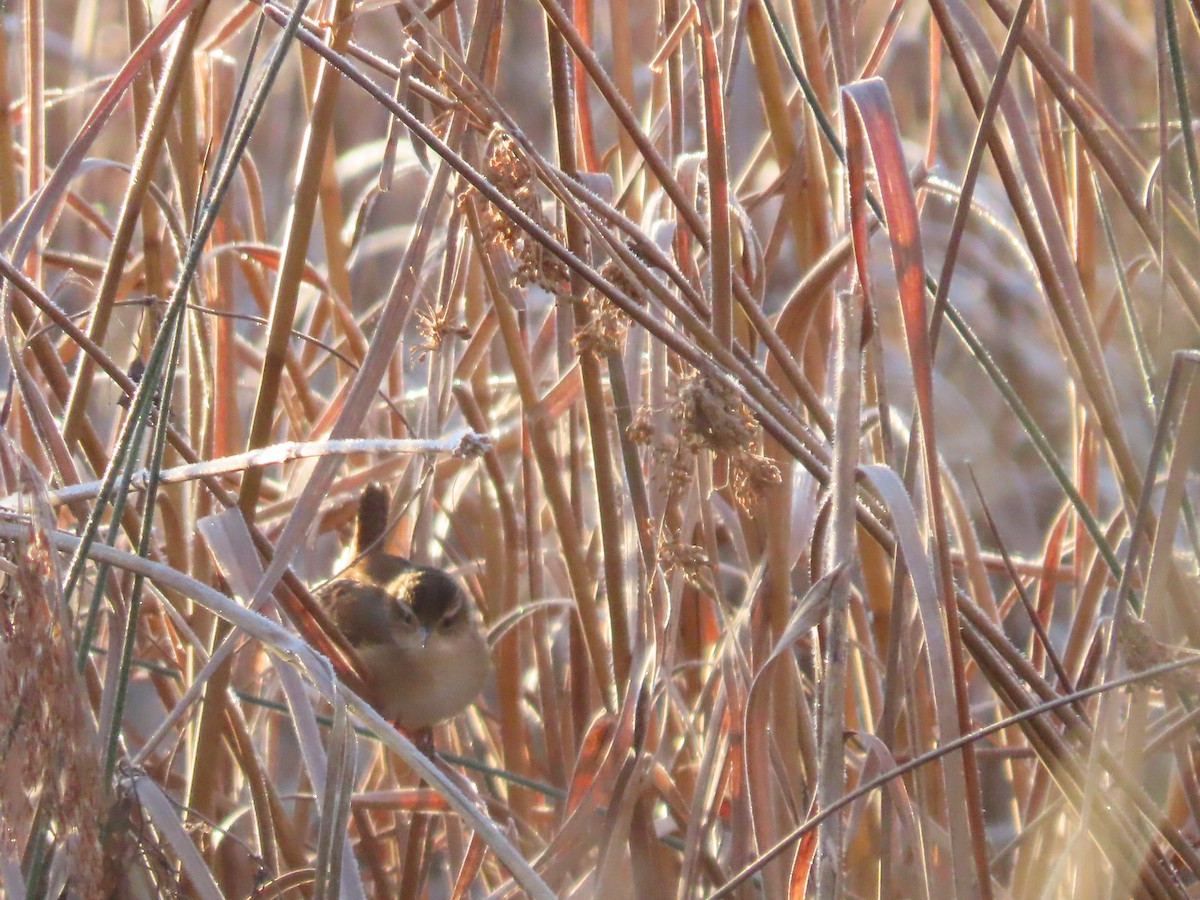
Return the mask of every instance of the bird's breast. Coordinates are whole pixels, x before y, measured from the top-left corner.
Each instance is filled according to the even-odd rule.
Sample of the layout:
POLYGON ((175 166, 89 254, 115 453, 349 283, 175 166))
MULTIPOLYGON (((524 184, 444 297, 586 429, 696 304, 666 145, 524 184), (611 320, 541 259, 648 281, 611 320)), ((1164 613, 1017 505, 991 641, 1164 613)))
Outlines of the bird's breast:
POLYGON ((487 644, 481 634, 472 628, 455 635, 433 634, 423 647, 414 641, 410 644, 379 644, 359 648, 359 655, 370 674, 382 715, 409 729, 427 727, 454 716, 468 705, 484 687, 491 668, 487 644))

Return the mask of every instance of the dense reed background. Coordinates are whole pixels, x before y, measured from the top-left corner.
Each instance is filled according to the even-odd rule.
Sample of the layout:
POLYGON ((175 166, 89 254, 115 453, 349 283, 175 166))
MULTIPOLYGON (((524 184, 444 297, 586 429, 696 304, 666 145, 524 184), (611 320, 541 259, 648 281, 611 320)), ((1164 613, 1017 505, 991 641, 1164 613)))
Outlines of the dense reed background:
POLYGON ((1195 341, 1200 314, 1200 172, 1192 124, 1200 74, 1200 6, 1195 2, 952 0, 407 0, 363 2, 24 0, 8 7, 0 43, 0 257, 4 323, 0 629, 0 883, 6 896, 801 897, 1187 897, 1200 885, 1196 651, 1200 646, 1199 532, 1192 503, 1200 414, 1195 341), (476 706, 436 732, 440 758, 429 761, 358 698, 367 690, 309 593, 337 570, 360 487, 376 480, 396 495, 393 549, 456 573, 489 626, 496 677, 476 706))

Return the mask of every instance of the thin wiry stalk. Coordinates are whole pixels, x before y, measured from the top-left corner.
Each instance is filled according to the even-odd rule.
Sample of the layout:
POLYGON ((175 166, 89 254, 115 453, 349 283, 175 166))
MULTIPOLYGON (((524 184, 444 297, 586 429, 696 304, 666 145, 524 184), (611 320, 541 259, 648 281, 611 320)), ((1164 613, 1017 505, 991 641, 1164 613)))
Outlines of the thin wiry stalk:
POLYGON ((1057 696, 1022 710, 930 751, 860 785, 843 796, 834 807, 821 811, 763 853, 753 866, 741 871, 709 896, 713 900, 729 895, 738 887, 753 876, 761 867, 784 852, 807 832, 818 827, 829 818, 890 781, 960 749, 968 743, 975 743, 989 736, 1018 724, 1023 724, 1091 697, 1108 693, 1195 665, 1200 664, 1200 655, 1168 662, 1066 695, 1057 696))
POLYGON ((1190 193, 1196 220, 1200 224, 1200 159, 1198 159, 1192 128, 1187 126, 1192 120, 1190 110, 1191 106, 1184 72, 1178 24, 1175 7, 1173 0, 1164 0, 1164 21, 1173 83, 1181 122, 1185 124, 1181 129, 1181 136, 1185 152, 1190 193))
MULTIPOLYGON (((617 684, 627 684, 630 675, 631 646, 623 568, 625 556, 621 534, 621 502, 614 483, 615 473, 605 399, 602 392, 601 371, 597 355, 584 349, 579 356, 597 496, 605 565, 605 589, 612 639, 613 673, 617 684)), ((568 177, 578 177, 576 154, 576 131, 572 124, 574 112, 563 44, 553 36, 549 42, 551 74, 559 162, 568 177)), ((571 273, 571 295, 579 299, 573 303, 575 334, 578 340, 592 326, 593 318, 583 297, 586 288, 579 273, 571 273)), ((578 218, 570 217, 567 222, 567 245, 572 255, 582 259, 586 254, 586 235, 578 218)), ((613 6, 614 27, 622 22, 622 4, 613 6)))
MULTIPOLYGON (((838 426, 831 492, 833 507, 826 566, 831 571, 847 565, 854 553, 853 486, 857 464, 860 409, 860 348, 862 299, 858 294, 847 293, 841 303, 839 354, 835 370, 838 374, 838 426)), ((830 592, 820 724, 821 743, 818 764, 817 805, 821 810, 833 807, 845 791, 844 699, 846 688, 849 581, 844 577, 836 579, 830 592)), ((840 884, 843 867, 843 831, 837 819, 830 819, 819 833, 816 877, 819 897, 831 898, 841 896, 845 888, 840 884)))
MULTIPOLYGON (((149 113, 149 120, 129 182, 94 305, 88 327, 88 339, 102 345, 107 332, 120 279, 124 273, 124 265, 165 139, 169 123, 176 112, 174 105, 181 78, 188 66, 208 5, 205 1, 193 9, 173 50, 149 113)), ((69 445, 75 440, 88 403, 95 364, 85 357, 75 374, 63 419, 62 431, 69 445)), ((146 232, 153 230, 154 222, 146 221, 146 232)))
MULTIPOLYGON (((323 172, 333 117, 342 82, 327 62, 322 62, 316 81, 309 124, 305 131, 305 143, 297 176, 280 265, 272 298, 264 363, 259 383, 247 441, 247 451, 267 445, 279 401, 279 390, 304 266, 319 193, 318 182, 323 172)), ((256 508, 263 474, 261 469, 251 467, 244 475, 239 495, 239 506, 248 519, 252 519, 256 508)), ((345 22, 351 11, 349 0, 341 0, 334 6, 330 47, 340 53, 348 45, 351 29, 345 22)), ((315 404, 301 380, 296 383, 297 394, 306 400, 306 412, 311 416, 316 414, 315 404)))
MULTIPOLYGON (((178 364, 183 327, 182 322, 177 322, 175 328, 175 341, 167 365, 167 370, 155 425, 149 465, 150 478, 145 494, 142 527, 138 548, 139 555, 148 556, 153 536, 155 499, 158 486, 157 473, 161 470, 166 441, 166 422, 170 412, 175 369, 178 364)), ((127 601, 128 609, 123 629, 123 642, 120 667, 109 734, 107 738, 104 771, 106 779, 111 782, 115 770, 122 723, 142 600, 144 576, 135 576, 127 601)), ((97 578, 98 584, 105 577, 101 574, 97 578)), ((87 647, 91 644, 81 642, 82 646, 87 647)))

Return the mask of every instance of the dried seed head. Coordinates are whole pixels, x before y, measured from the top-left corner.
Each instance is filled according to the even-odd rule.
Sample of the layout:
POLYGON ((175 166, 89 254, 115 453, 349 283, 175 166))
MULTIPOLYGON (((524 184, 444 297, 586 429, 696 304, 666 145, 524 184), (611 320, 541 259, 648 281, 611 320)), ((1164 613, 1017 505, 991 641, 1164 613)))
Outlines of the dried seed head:
MULTIPOLYGON (((759 501, 766 490, 782 483, 782 474, 774 462, 759 452, 757 423, 733 386, 726 381, 707 374, 696 374, 684 382, 678 393, 678 404, 674 414, 681 433, 681 454, 684 447, 694 455, 701 448, 726 455, 728 462, 735 502, 747 508, 759 501)), ((673 481, 683 473, 682 461, 676 460, 669 476, 673 481)))
POLYGON ((532 183, 532 176, 530 168, 524 160, 514 138, 500 126, 496 125, 492 130, 487 140, 485 154, 486 175, 493 184, 507 195, 514 196, 520 192, 529 190, 532 183))
POLYGON ((470 432, 463 435, 454 451, 454 456, 463 459, 474 459, 483 455, 492 449, 492 442, 489 435, 470 432))
POLYGON ((727 382, 705 373, 698 373, 683 384, 679 391, 679 405, 676 412, 685 441, 697 448, 701 447, 734 455, 752 445, 756 436, 756 427, 754 419, 734 388, 727 382))
MULTIPOLYGON (((489 246, 503 249, 517 263, 512 282, 515 286, 536 285, 559 298, 566 296, 571 285, 567 267, 541 244, 530 238, 524 229, 498 206, 485 201, 479 203, 480 226, 483 238, 489 246)), ((484 168, 490 182, 526 216, 561 243, 563 238, 548 223, 537 195, 533 173, 512 136, 496 126, 489 137, 486 150, 484 168)), ((465 196, 459 199, 460 206, 465 205, 465 196)))
POLYGON ((766 489, 782 484, 782 475, 777 465, 768 457, 746 450, 731 458, 734 498, 744 508, 748 508, 758 502, 766 489))
POLYGON ((569 294, 570 280, 566 266, 544 247, 527 237, 523 237, 515 255, 518 261, 517 271, 513 279, 514 284, 521 286, 533 284, 560 299, 569 294))
POLYGON ((0 732, 9 735, 7 751, 0 760, 0 819, 22 834, 32 826, 32 811, 39 803, 70 870, 71 895, 104 896, 113 875, 101 830, 105 804, 98 743, 85 687, 75 668, 71 642, 63 631, 62 602, 55 579, 48 541, 38 528, 32 525, 28 538, 5 544, 6 558, 13 576, 4 575, 0 590, 0 602, 6 609, 7 628, 0 640, 0 732))
POLYGON ((610 259, 601 266, 599 273, 604 279, 640 306, 645 306, 647 299, 646 292, 642 283, 636 280, 618 260, 610 259))
POLYGON ((695 448, 675 438, 670 438, 663 441, 659 450, 660 456, 666 462, 668 483, 672 490, 682 490, 692 483, 695 477, 695 468, 694 464, 696 455, 695 448))
POLYGON ((634 415, 630 424, 626 430, 626 435, 632 443, 643 446, 650 446, 655 436, 656 430, 653 424, 651 410, 646 406, 641 406, 634 415))
POLYGON ((453 324, 449 321, 450 310, 444 307, 435 308, 430 304, 417 312, 417 330, 422 339, 421 343, 411 348, 410 352, 417 354, 419 360, 424 360, 429 353, 441 349, 446 339, 452 336, 465 340, 471 336, 470 328, 463 323, 453 324))
POLYGON ((589 354, 600 357, 622 350, 628 323, 615 306, 601 295, 593 295, 584 301, 590 313, 587 324, 578 330, 571 340, 580 355, 589 354))
POLYGON ((676 534, 665 534, 660 537, 657 556, 660 566, 667 572, 680 571, 687 581, 703 592, 717 597, 713 580, 709 559, 703 547, 682 541, 676 534))

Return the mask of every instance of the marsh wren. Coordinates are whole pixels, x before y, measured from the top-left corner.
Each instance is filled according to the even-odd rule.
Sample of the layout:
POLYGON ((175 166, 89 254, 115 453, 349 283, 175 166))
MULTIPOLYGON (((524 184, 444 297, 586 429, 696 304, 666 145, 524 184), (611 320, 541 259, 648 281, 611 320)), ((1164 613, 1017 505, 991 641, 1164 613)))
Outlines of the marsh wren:
POLYGON ((384 717, 413 732, 444 721, 462 711, 481 691, 491 670, 488 646, 469 596, 451 576, 439 568, 418 565, 403 557, 386 552, 383 546, 387 529, 389 499, 385 488, 373 484, 364 489, 358 507, 353 564, 319 592, 332 618, 362 660, 364 678, 374 691, 374 705, 384 717))

